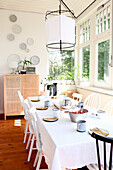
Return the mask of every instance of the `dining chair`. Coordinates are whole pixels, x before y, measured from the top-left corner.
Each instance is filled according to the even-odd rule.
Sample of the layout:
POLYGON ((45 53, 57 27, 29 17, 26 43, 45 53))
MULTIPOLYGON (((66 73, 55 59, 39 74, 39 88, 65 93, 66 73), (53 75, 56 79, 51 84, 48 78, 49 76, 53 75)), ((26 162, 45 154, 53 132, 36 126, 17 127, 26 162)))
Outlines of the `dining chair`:
POLYGON ((99 94, 95 93, 90 94, 86 99, 85 98, 84 105, 90 107, 91 109, 95 109, 98 110, 100 106, 100 98, 99 94))
POLYGON ((31 157, 32 151, 33 150, 37 148, 33 148, 34 142, 36 138, 36 136, 34 132, 34 129, 32 124, 31 117, 29 110, 30 108, 28 104, 29 103, 25 103, 25 101, 23 105, 25 106, 23 106, 27 117, 27 119, 29 126, 29 132, 30 134, 27 142, 26 149, 26 151, 29 147, 28 159, 26 160, 29 162, 31 157))
POLYGON ((113 115, 113 99, 111 99, 107 102, 106 103, 103 108, 102 110, 106 111, 104 112, 110 115, 113 115))
POLYGON ((32 125, 36 139, 36 146, 37 152, 33 166, 35 167, 35 165, 36 167, 36 170, 39 170, 42 158, 43 154, 42 149, 42 145, 41 138, 39 132, 38 123, 37 122, 36 109, 33 107, 28 111, 32 125), (36 163, 37 163, 37 167, 36 164, 36 163), (38 161, 38 164, 37 162, 38 161))
POLYGON ((93 132, 91 135, 92 137, 96 139, 96 146, 97 152, 98 166, 99 170, 102 170, 102 167, 104 167, 104 170, 107 170, 109 166, 109 170, 112 170, 113 168, 112 161, 112 157, 113 143, 113 138, 111 138, 97 134, 93 132), (102 159, 101 159, 102 157, 100 157, 100 148, 101 150, 100 146, 101 146, 99 142, 102 141, 103 145, 102 149, 105 151, 102 152, 103 154, 104 161, 102 166, 102 159), (109 154, 107 148, 109 146, 107 146, 109 143, 110 147, 109 154), (109 162, 107 165, 107 158, 109 158, 109 162), (107 155, 108 153, 109 155, 109 156, 107 155))
POLYGON ((27 142, 26 141, 27 135, 29 132, 29 127, 28 120, 25 109, 24 108, 24 101, 27 102, 27 99, 24 100, 24 99, 19 89, 18 91, 18 95, 23 109, 24 115, 25 115, 24 118, 26 121, 24 132, 24 139, 23 143, 27 142))

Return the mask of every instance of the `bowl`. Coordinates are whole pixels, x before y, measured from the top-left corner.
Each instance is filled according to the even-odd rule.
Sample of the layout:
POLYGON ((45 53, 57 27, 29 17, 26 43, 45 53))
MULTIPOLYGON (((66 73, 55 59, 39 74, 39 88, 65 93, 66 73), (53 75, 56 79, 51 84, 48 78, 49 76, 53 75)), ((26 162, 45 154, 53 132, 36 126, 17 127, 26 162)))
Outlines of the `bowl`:
POLYGON ((69 112, 69 114, 71 121, 76 123, 78 120, 83 120, 87 115, 87 110, 85 110, 85 113, 76 113, 72 111, 74 110, 70 109, 69 112))
POLYGON ((72 112, 69 112, 69 114, 71 121, 76 123, 78 120, 82 120, 83 118, 83 114, 76 114, 72 112))

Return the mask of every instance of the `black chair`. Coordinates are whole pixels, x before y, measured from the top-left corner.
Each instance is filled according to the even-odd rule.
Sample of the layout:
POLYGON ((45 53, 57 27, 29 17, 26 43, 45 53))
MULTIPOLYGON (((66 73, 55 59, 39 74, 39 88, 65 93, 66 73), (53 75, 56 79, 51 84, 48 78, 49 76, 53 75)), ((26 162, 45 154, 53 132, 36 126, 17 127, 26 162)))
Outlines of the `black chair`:
POLYGON ((103 141, 104 156, 104 170, 107 170, 106 164, 107 166, 106 161, 106 144, 109 143, 110 143, 110 150, 109 165, 109 170, 113 170, 112 167, 112 157, 113 143, 113 138, 111 138, 97 134, 93 132, 91 135, 92 137, 96 139, 96 145, 97 151, 98 165, 99 170, 101 170, 100 156, 99 149, 99 141, 103 141))

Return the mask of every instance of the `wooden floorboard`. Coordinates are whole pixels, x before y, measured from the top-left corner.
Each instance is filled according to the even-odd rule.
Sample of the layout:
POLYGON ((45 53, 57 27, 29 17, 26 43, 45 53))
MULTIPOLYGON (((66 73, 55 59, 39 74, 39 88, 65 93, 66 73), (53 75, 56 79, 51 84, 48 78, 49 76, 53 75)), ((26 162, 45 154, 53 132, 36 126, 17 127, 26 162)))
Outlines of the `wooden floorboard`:
MULTIPOLYGON (((3 120, 3 115, 0 115, 0 170, 34 170, 37 168, 33 168, 33 163, 35 158, 36 152, 37 151, 33 151, 32 157, 30 162, 27 162, 28 150, 25 149, 26 145, 23 142, 24 133, 25 121, 23 117, 8 117, 7 120, 3 120), (16 126, 20 124, 20 126, 16 126)), ((41 164, 41 169, 47 169, 47 165, 46 165, 44 157, 43 158, 41 164)), ((80 170, 86 170, 87 168, 85 167, 80 170)))

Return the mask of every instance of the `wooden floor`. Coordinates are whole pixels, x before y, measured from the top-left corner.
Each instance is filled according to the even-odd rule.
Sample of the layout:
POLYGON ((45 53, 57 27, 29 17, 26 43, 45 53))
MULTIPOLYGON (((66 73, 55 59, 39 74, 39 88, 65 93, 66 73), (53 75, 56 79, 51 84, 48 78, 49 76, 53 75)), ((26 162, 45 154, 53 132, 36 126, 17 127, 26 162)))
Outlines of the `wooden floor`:
MULTIPOLYGON (((32 157, 30 162, 27 162, 27 158, 28 152, 25 148, 26 145, 23 142, 23 134, 25 125, 25 121, 23 117, 9 117, 6 121, 2 120, 3 118, 4 117, 0 116, 0 170, 34 170, 33 166, 34 158, 35 160, 36 151, 33 151, 32 157)), ((41 169, 47 169, 47 166, 45 162, 44 157, 41 163, 41 169)), ((86 168, 85 167, 80 170, 86 170, 86 168)))

